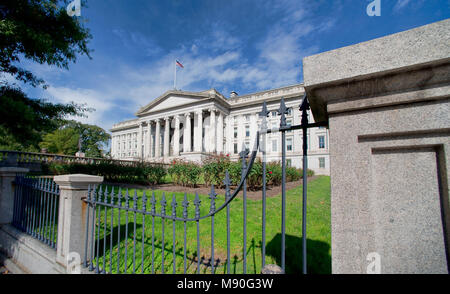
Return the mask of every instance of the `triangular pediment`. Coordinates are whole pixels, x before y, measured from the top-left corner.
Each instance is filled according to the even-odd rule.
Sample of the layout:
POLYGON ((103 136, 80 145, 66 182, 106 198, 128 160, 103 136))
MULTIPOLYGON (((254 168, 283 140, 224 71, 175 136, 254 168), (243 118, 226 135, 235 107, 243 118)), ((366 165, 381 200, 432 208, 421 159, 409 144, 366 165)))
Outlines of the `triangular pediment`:
POLYGON ((138 110, 136 114, 137 116, 154 112, 158 112, 197 102, 208 98, 210 96, 204 92, 191 92, 177 91, 171 90, 173 91, 168 91, 145 106, 138 110))

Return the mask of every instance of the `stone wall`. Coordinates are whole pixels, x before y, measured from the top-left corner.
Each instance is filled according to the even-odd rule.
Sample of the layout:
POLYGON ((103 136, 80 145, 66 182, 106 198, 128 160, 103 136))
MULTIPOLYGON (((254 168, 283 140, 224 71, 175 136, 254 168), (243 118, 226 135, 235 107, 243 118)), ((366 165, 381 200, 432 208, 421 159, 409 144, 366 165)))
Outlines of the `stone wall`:
POLYGON ((450 104, 450 19, 436 23, 355 45, 308 57, 303 60, 305 86, 316 121, 328 119, 330 132, 330 146, 332 222, 332 273, 448 273, 449 243, 449 190, 450 104), (374 265, 373 252, 379 257, 378 265, 374 265))

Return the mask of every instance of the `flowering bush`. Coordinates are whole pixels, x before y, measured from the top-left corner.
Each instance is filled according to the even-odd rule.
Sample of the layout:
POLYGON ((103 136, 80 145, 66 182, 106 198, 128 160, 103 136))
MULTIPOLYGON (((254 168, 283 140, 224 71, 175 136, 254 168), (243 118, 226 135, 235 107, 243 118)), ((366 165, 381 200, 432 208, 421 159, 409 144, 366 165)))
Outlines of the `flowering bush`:
POLYGON ((209 159, 204 163, 202 168, 203 170, 203 177, 206 185, 210 186, 212 184, 221 187, 223 186, 223 181, 225 177, 225 172, 230 166, 231 162, 229 158, 229 154, 225 155, 220 155, 209 159))
POLYGON ((178 185, 195 187, 198 183, 200 176, 202 172, 202 168, 198 164, 191 162, 179 160, 174 160, 170 166, 167 170, 172 179, 173 183, 178 185))

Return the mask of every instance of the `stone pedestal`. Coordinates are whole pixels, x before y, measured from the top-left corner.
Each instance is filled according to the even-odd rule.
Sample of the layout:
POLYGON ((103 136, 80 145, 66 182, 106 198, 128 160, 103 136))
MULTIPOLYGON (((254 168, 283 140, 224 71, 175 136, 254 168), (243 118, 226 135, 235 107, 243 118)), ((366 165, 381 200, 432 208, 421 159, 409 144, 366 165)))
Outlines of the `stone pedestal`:
POLYGON ((81 263, 85 255, 86 227, 86 223, 87 204, 81 200, 87 197, 88 189, 89 184, 91 187, 103 183, 103 177, 79 174, 55 176, 53 181, 60 186, 60 196, 58 220, 58 226, 57 249, 56 261, 66 267, 68 255, 74 256, 74 253, 79 255, 81 263))
POLYGON ((355 45, 308 57, 303 60, 305 88, 310 101, 315 121, 329 120, 330 134, 332 252, 332 273, 448 273, 449 263, 449 240, 450 220, 449 195, 450 109, 450 19, 433 24, 355 45))
POLYGON ((0 167, 0 224, 6 224, 11 223, 13 218, 14 200, 14 195, 15 189, 13 183, 16 175, 21 174, 26 174, 29 170, 25 168, 11 167, 0 167))

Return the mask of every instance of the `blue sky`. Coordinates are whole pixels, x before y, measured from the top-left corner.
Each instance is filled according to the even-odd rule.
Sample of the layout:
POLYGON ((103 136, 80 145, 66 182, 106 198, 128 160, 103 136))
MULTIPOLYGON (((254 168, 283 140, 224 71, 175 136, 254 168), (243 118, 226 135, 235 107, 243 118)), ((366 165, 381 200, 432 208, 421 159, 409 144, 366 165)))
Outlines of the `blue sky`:
POLYGON ((94 50, 91 60, 83 56, 67 70, 22 61, 23 65, 44 79, 51 86, 47 90, 25 87, 30 97, 45 98, 53 102, 69 102, 86 103, 97 110, 82 121, 98 125, 109 130, 113 124, 126 119, 132 119, 138 108, 146 104, 173 87, 173 63, 176 58, 183 63, 184 69, 178 70, 177 88, 189 91, 199 91, 215 88, 227 97, 232 90, 244 94, 302 82, 301 63, 303 57, 384 36, 448 18, 450 14, 450 0, 381 0, 381 16, 370 17, 365 13, 369 0, 319 0, 315 1, 299 0, 163 0, 88 0, 88 6, 81 9, 81 20, 85 21, 93 36, 89 47, 94 50))

